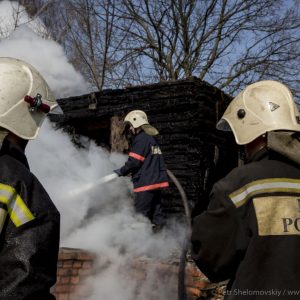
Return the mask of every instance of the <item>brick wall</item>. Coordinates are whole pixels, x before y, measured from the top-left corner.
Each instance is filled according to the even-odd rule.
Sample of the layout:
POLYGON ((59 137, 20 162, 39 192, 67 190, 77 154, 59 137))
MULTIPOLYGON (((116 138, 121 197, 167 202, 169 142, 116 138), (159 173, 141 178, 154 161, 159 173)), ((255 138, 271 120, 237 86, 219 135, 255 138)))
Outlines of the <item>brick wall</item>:
POLYGON ((65 248, 61 248, 59 255, 57 275, 57 282, 52 291, 56 296, 57 300, 68 300, 79 299, 83 290, 83 286, 85 283, 85 279, 93 273, 93 266, 96 256, 91 253, 79 249, 65 248))
MULTIPOLYGON (((56 296, 57 300, 78 300, 86 298, 88 295, 89 288, 85 279, 95 273, 95 262, 96 256, 89 252, 79 249, 65 248, 61 248, 59 255, 57 284, 53 287, 52 291, 56 296)), ((223 300, 222 291, 225 286, 221 285, 211 284, 208 280, 191 261, 188 261, 186 267, 186 286, 189 300, 206 299, 223 300)), ((142 259, 134 259, 130 266, 130 274, 134 279, 141 282, 146 280, 147 270, 150 269, 155 270, 157 276, 162 279, 168 277, 173 276, 177 278, 178 270, 178 262, 169 263, 142 259)), ((177 292, 177 280, 174 288, 177 292)))

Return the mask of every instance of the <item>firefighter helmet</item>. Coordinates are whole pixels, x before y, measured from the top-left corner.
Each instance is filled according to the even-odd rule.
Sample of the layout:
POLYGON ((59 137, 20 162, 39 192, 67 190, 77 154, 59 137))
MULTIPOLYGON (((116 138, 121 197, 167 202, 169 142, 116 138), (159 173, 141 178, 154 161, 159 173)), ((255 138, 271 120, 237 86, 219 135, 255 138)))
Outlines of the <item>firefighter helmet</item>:
POLYGON ((221 119, 217 125, 217 129, 225 131, 232 131, 235 137, 237 144, 244 145, 249 143, 267 132, 280 130, 300 132, 299 116, 299 112, 295 103, 291 92, 287 86, 279 82, 270 80, 260 81, 248 86, 232 100, 221 119))
POLYGON ((158 134, 158 130, 156 128, 149 124, 148 119, 148 118, 145 112, 140 110, 136 110, 129 112, 126 116, 123 122, 129 122, 134 128, 138 128, 141 127, 147 134, 152 135, 156 135, 158 134))
POLYGON ((57 105, 54 97, 48 85, 36 69, 28 63, 18 59, 6 57, 0 57, 0 127, 4 128, 22 138, 27 140, 36 138, 40 127, 48 111, 57 105))

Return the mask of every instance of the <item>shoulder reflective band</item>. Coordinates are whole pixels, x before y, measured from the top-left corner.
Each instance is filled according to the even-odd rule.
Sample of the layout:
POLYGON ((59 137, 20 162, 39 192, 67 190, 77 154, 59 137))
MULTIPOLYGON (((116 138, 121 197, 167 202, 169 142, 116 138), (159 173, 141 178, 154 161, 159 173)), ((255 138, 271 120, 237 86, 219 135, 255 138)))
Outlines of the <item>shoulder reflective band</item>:
POLYGON ((6 208, 11 220, 15 225, 17 227, 18 227, 34 219, 34 217, 22 199, 17 193, 15 189, 10 186, 4 184, 0 184, 0 203, 4 204, 6 208))
POLYGON ((136 192, 140 192, 152 190, 162 188, 170 186, 168 182, 161 182, 163 183, 159 183, 145 186, 137 188, 136 188, 132 191, 136 192))
POLYGON ((143 162, 145 159, 146 158, 142 156, 133 152, 131 152, 128 154, 131 158, 132 157, 143 162))
POLYGON ((239 207, 247 202, 251 198, 260 194, 271 193, 300 193, 300 179, 280 178, 269 178, 271 179, 266 179, 254 181, 248 184, 234 192, 229 195, 229 197, 232 201, 236 207, 239 207))

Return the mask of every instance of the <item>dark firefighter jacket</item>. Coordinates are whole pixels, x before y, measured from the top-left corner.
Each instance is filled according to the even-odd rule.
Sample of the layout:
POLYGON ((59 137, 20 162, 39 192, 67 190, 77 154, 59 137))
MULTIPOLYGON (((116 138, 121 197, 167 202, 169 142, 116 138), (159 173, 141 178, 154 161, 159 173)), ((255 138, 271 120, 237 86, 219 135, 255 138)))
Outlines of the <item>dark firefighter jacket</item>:
POLYGON ((121 174, 126 177, 130 172, 132 176, 132 180, 134 187, 134 192, 140 192, 163 188, 168 187, 168 178, 166 168, 160 148, 155 139, 151 136, 142 131, 138 135, 134 137, 128 160, 125 164, 120 170, 121 174))
POLYGON ((41 184, 37 179, 29 170, 27 160, 22 150, 5 139, 0 152, 0 207, 8 212, 6 218, 4 226, 0 235, 0 300, 48 300, 56 298, 49 291, 50 287, 55 284, 59 244, 59 231, 60 217, 59 213, 41 184))
POLYGON ((211 281, 218 282, 230 279, 226 299, 267 299, 291 299, 290 294, 298 292, 298 297, 294 295, 294 299, 300 298, 300 287, 299 283, 300 273, 300 167, 276 153, 263 150, 258 153, 252 162, 231 171, 226 177, 215 184, 210 195, 210 203, 207 211, 194 218, 192 234, 192 255, 197 265, 208 277, 211 281))

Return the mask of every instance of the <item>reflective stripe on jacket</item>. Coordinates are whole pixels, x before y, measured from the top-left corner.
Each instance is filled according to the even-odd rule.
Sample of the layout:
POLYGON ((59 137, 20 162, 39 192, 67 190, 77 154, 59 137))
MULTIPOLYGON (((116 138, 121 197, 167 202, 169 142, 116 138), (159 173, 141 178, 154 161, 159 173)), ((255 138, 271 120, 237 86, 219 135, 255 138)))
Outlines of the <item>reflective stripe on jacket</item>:
POLYGON ((165 188, 169 186, 165 163, 160 149, 158 144, 155 139, 151 136, 142 131, 134 138, 127 162, 125 164, 120 170, 123 176, 125 176, 131 173, 132 177, 132 181, 134 186, 134 192, 139 192, 152 190, 157 189, 165 188))
POLYGON ((33 215, 24 202, 20 196, 13 187, 3 184, 0 183, 0 204, 3 205, 1 208, 7 211, 8 215, 9 215, 11 220, 15 225, 17 227, 18 227, 34 219, 33 215))
POLYGON ((60 215, 50 198, 40 183, 28 168, 28 163, 23 151, 5 139, 0 151, 0 225, 2 220, 2 230, 0 234, 0 300, 35 299, 51 300, 56 298, 50 292, 50 288, 55 284, 56 280, 57 263, 59 246, 59 235, 60 215))
POLYGON ((262 150, 255 157, 255 161, 235 169, 224 178, 216 183, 212 189, 208 210, 193 219, 192 242, 192 256, 199 267, 212 281, 216 282, 230 279, 226 299, 250 299, 290 299, 282 293, 299 290, 300 260, 299 252, 300 244, 300 167, 276 153, 262 150), (277 296, 270 293, 277 291, 277 296))

